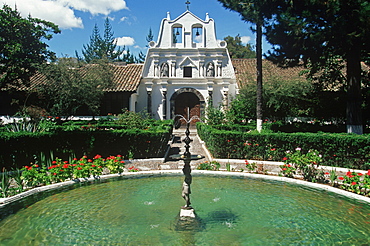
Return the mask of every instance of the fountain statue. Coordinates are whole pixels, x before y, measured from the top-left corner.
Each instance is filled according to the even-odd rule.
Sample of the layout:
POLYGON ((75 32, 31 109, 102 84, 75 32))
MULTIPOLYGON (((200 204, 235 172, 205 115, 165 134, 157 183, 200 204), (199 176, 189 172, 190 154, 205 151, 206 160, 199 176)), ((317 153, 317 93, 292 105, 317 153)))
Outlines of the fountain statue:
POLYGON ((189 107, 187 110, 187 119, 182 115, 174 115, 179 121, 186 121, 186 130, 185 132, 186 136, 183 141, 185 144, 185 152, 181 155, 172 155, 170 158, 180 160, 181 158, 184 162, 184 166, 182 170, 185 177, 182 188, 182 196, 186 204, 182 208, 180 213, 180 217, 195 217, 194 210, 191 206, 190 196, 191 192, 191 182, 192 184, 191 168, 190 164, 191 160, 197 160, 205 157, 204 156, 198 155, 191 155, 190 151, 189 151, 192 140, 189 136, 190 132, 189 128, 192 121, 196 120, 200 121, 199 116, 194 116, 190 117, 189 107))

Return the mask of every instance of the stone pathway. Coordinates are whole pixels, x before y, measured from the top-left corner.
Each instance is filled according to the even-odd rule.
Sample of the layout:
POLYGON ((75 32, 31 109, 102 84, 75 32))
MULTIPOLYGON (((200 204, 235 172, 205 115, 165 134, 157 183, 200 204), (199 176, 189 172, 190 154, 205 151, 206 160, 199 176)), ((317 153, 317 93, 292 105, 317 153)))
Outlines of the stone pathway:
MULTIPOLYGON (((160 165, 161 169, 182 169, 184 164, 183 160, 174 160, 170 158, 171 155, 182 154, 185 152, 185 144, 183 141, 186 136, 185 132, 187 127, 181 127, 178 129, 173 129, 173 139, 170 145, 170 149, 168 157, 164 164, 160 165)), ((190 143, 190 147, 189 152, 190 150, 191 155, 200 155, 205 157, 198 160, 192 160, 190 164, 193 170, 198 164, 205 161, 209 161, 207 155, 197 134, 197 130, 195 126, 190 126, 189 131, 190 129, 190 137, 193 141, 190 143)))

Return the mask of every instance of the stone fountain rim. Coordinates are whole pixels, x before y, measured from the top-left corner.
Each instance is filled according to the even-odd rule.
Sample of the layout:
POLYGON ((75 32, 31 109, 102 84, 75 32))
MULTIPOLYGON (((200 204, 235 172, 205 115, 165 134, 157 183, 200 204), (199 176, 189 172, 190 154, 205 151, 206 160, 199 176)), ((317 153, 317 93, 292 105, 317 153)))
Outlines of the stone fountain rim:
MULTIPOLYGON (((362 202, 366 203, 370 206, 370 198, 337 188, 327 185, 315 183, 297 179, 278 176, 259 174, 240 172, 216 171, 196 170, 192 170, 192 175, 197 176, 209 175, 220 176, 249 177, 247 178, 262 179, 272 181, 276 181, 290 183, 320 190, 324 190, 330 192, 352 199, 362 202)), ((181 170, 150 170, 152 171, 129 172, 125 172, 120 174, 116 174, 102 175, 98 179, 91 177, 92 178, 71 180, 35 188, 32 189, 8 198, 0 198, 0 208, 34 194, 73 185, 80 182, 90 182, 96 180, 102 180, 120 177, 142 177, 165 176, 182 176, 183 174, 181 170)))

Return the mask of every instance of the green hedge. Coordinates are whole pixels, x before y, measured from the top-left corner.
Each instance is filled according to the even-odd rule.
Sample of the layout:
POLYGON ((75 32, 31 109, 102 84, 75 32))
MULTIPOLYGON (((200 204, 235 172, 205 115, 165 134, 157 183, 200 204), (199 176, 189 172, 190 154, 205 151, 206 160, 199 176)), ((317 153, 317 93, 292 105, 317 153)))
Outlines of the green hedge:
POLYGON ((285 157, 286 151, 292 151, 298 147, 305 151, 312 149, 318 150, 324 159, 322 165, 369 170, 370 168, 370 135, 363 135, 323 133, 261 133, 253 132, 225 131, 216 129, 203 123, 197 123, 198 134, 205 143, 215 158, 225 158, 248 159, 280 161, 285 157))
POLYGON ((36 133, 24 132, 15 132, 17 133, 3 132, 0 133, 0 160, 1 168, 20 167, 36 161, 42 153, 48 157, 52 153, 56 157, 67 159, 71 156, 75 156, 79 158, 84 155, 92 156, 98 154, 103 156, 116 155, 120 154, 127 158, 131 151, 135 158, 143 158, 164 157, 165 148, 172 134, 172 126, 166 123, 160 126, 142 130, 137 129, 101 130, 96 130, 72 129, 65 131, 61 129, 51 132, 36 133))

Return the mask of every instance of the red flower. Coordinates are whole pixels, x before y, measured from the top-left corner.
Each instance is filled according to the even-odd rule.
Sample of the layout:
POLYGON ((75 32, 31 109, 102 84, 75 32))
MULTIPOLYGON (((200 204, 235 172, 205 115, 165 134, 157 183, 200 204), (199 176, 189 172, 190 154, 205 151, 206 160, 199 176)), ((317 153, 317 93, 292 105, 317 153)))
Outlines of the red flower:
POLYGON ((53 173, 54 176, 58 174, 57 173, 53 173))
POLYGON ((281 160, 285 161, 288 160, 288 159, 289 158, 285 157, 281 160))
POLYGON ((65 164, 64 163, 63 168, 68 168, 69 166, 69 164, 65 164))
POLYGON ((83 168, 79 167, 78 166, 77 170, 81 170, 83 168))
POLYGON ((126 162, 124 161, 119 162, 122 163, 122 164, 126 162))
POLYGON ((369 175, 370 177, 370 170, 368 170, 367 175, 369 175))
POLYGON ((362 173, 358 173, 358 176, 363 176, 363 174, 362 173))
POLYGON ((75 158, 73 158, 74 161, 75 159, 75 161, 79 159, 75 158))
POLYGON ((71 165, 74 167, 78 165, 76 164, 71 165))
POLYGON ((344 180, 344 177, 339 177, 338 179, 342 181, 344 180))
POLYGON ((118 158, 122 157, 122 155, 117 155, 118 158))
POLYGON ((93 158, 96 159, 98 159, 102 157, 101 155, 97 155, 93 158))
POLYGON ((28 170, 32 170, 32 166, 27 168, 28 170))
POLYGON ((277 149, 273 148, 269 150, 274 151, 277 149))
POLYGON ((37 168, 40 166, 37 164, 35 164, 34 167, 37 168))
POLYGON ((92 159, 88 159, 88 163, 89 161, 90 163, 94 161, 90 160, 92 159))
POLYGON ((289 167, 291 167, 291 164, 286 165, 289 167))
POLYGON ((69 161, 64 161, 65 164, 69 163, 67 162, 69 161))
POLYGON ((56 164, 57 162, 56 161, 52 161, 52 164, 56 164))
POLYGON ((82 157, 85 159, 88 157, 85 155, 82 157))
POLYGON ((245 164, 248 165, 249 164, 248 160, 245 160, 245 164))
POLYGON ((356 185, 357 183, 356 182, 352 182, 351 185, 356 185))
POLYGON ((283 171, 287 170, 287 168, 282 168, 283 171))
POLYGON ((325 175, 329 175, 329 172, 325 172, 325 175))
POLYGON ((29 166, 25 166, 26 169, 29 169, 29 166))
POLYGON ((92 165, 92 167, 96 167, 96 165, 92 165))

